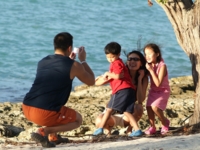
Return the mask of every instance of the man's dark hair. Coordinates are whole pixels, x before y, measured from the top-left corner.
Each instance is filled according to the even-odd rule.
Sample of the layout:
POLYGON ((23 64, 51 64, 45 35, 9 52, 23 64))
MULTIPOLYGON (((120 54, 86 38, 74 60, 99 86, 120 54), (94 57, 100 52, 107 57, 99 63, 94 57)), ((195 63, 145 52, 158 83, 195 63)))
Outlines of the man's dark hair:
POLYGON ((70 47, 68 46, 73 46, 73 37, 70 33, 66 32, 62 32, 58 34, 54 37, 54 50, 59 49, 63 50, 61 51, 65 51, 70 47))
POLYGON ((104 49, 105 53, 105 54, 109 54, 110 53, 116 55, 120 54, 121 50, 121 48, 120 44, 119 44, 116 42, 111 42, 107 44, 104 49))

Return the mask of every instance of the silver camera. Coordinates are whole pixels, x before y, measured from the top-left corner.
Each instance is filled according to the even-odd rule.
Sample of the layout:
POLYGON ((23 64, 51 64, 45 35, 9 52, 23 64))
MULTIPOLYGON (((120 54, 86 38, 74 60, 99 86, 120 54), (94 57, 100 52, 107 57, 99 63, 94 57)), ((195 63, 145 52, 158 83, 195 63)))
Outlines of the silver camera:
POLYGON ((74 46, 73 51, 76 55, 77 54, 79 53, 79 48, 75 47, 74 46))

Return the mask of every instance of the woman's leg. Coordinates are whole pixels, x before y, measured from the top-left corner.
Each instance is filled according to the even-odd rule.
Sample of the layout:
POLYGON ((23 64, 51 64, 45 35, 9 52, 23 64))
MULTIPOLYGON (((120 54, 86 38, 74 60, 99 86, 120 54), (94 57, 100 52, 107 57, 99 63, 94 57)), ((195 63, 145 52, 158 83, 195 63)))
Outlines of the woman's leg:
POLYGON ((101 122, 102 118, 104 114, 100 114, 97 118, 96 117, 95 124, 98 129, 101 122))
POLYGON ((130 125, 134 128, 134 132, 133 130, 132 133, 128 136, 133 137, 140 136, 144 133, 139 129, 139 127, 135 119, 132 114, 128 112, 124 112, 124 115, 126 115, 130 121, 130 125))
POLYGON ((101 121, 98 126, 99 126, 97 130, 94 130, 96 131, 92 134, 96 136, 99 135, 103 134, 104 132, 103 128, 105 128, 105 125, 108 119, 108 117, 109 119, 113 110, 111 108, 107 108, 106 111, 103 116, 101 120, 101 121))
MULTIPOLYGON (((137 122, 141 119, 143 112, 143 106, 139 104, 135 104, 134 109, 134 113, 132 114, 136 121, 137 122)), ((130 125, 130 121, 125 115, 123 118, 125 127, 129 126, 128 127, 126 131, 127 135, 129 132, 132 132, 132 126, 130 125)))
POLYGON ((136 119, 136 123, 137 122, 141 119, 143 112, 143 106, 140 104, 135 104, 134 109, 133 117, 136 119))
POLYGON ((101 121, 99 125, 99 128, 104 128, 105 125, 108 119, 108 117, 109 119, 113 110, 109 108, 108 107, 104 115, 103 116, 101 121))
POLYGON ((132 126, 130 125, 130 121, 128 117, 124 115, 123 118, 124 123, 124 127, 128 127, 126 131, 125 130, 126 134, 128 134, 132 132, 132 126))
POLYGON ((130 123, 130 124, 134 129, 135 131, 139 130, 139 127, 136 121, 136 120, 131 113, 127 112, 124 112, 124 115, 129 119, 130 123))
MULTIPOLYGON (((104 129, 105 129, 109 132, 106 134, 109 134, 110 136, 111 132, 111 131, 115 124, 113 118, 111 117, 109 117, 105 124, 104 129)), ((102 121, 103 115, 105 114, 100 114, 96 119, 95 124, 98 129, 99 127, 99 126, 102 121)))

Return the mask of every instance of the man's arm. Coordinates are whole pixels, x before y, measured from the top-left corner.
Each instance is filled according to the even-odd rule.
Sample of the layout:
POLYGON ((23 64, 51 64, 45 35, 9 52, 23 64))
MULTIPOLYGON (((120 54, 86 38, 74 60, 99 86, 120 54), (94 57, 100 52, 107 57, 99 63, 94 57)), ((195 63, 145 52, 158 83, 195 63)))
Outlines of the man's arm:
POLYGON ((75 60, 72 66, 70 74, 70 78, 73 79, 75 77, 76 77, 82 82, 88 85, 94 85, 95 81, 95 77, 93 72, 85 60, 86 60, 86 53, 84 49, 84 47, 81 47, 78 54, 78 57, 81 63, 80 63, 76 61, 75 60))
POLYGON ((88 85, 94 85, 95 83, 95 78, 94 74, 86 62, 85 62, 82 64, 76 61, 75 61, 72 67, 71 72, 72 78, 75 77, 76 77, 82 82, 88 85))

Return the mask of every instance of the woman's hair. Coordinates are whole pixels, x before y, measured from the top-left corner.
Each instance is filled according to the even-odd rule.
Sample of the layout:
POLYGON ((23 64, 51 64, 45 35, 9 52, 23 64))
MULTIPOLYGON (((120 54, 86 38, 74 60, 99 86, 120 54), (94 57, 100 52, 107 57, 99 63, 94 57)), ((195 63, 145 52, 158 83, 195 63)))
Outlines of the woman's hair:
MULTIPOLYGON (((126 53, 127 59, 131 54, 135 54, 139 56, 141 63, 142 64, 138 70, 143 69, 145 71, 145 75, 149 74, 148 73, 148 72, 145 66, 146 64, 146 60, 144 56, 140 51, 134 50, 132 51, 127 54, 126 53)), ((139 74, 137 70, 135 78, 134 81, 135 79, 135 84, 137 85, 138 84, 138 80, 139 74)), ((130 76, 131 75, 130 72, 129 68, 126 62, 126 65, 129 71, 130 76)))
POLYGON ((162 59, 162 56, 161 51, 159 46, 153 43, 149 43, 143 47, 145 48, 143 50, 145 55, 145 49, 148 48, 152 49, 154 52, 154 53, 159 54, 157 58, 157 62, 159 63, 162 59))

